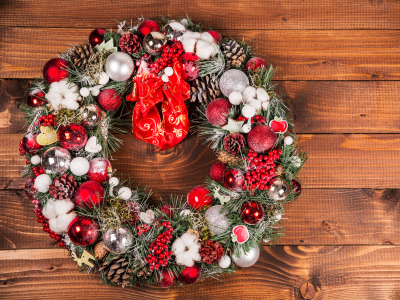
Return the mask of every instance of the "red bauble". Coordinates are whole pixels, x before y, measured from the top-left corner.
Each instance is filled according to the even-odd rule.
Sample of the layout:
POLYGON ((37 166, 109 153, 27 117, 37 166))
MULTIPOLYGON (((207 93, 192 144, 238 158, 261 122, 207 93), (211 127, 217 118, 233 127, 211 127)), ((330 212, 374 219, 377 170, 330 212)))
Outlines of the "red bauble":
POLYGON ((227 164, 225 164, 221 162, 217 162, 211 167, 210 172, 210 178, 215 181, 219 181, 217 182, 223 181, 224 178, 224 174, 226 170, 227 164))
POLYGON ((248 133, 247 140, 248 147, 259 153, 261 152, 268 151, 274 147, 276 143, 277 139, 277 135, 273 129, 267 125, 259 125, 255 127, 248 133))
POLYGON ((87 175, 90 180, 96 181, 100 183, 102 183, 109 179, 112 172, 112 167, 109 161, 105 158, 95 158, 90 161, 89 168, 87 175))
POLYGON ((295 194, 295 196, 299 196, 301 195, 301 191, 302 189, 301 184, 297 181, 293 179, 292 180, 293 191, 295 194))
POLYGON ((264 211, 261 204, 253 201, 250 203, 247 202, 242 205, 241 212, 241 216, 244 222, 250 225, 254 225, 258 223, 263 219, 264 215, 264 211))
POLYGON ((227 171, 224 176, 224 186, 228 189, 235 192, 241 191, 245 178, 242 171, 239 169, 234 169, 227 171))
POLYGON ((28 105, 35 108, 40 106, 44 104, 45 103, 44 96, 45 98, 45 94, 43 91, 39 90, 34 90, 28 94, 27 101, 27 105, 28 105))
POLYGON ((185 52, 181 59, 181 60, 183 67, 182 75, 183 79, 187 81, 191 81, 195 79, 199 76, 199 70, 197 67, 195 62, 200 59, 199 58, 195 53, 189 52, 185 52))
POLYGON ((179 276, 178 279, 181 282, 185 284, 192 284, 194 283, 200 278, 201 274, 201 266, 197 264, 196 264, 192 267, 186 267, 179 276))
POLYGON ((187 201, 189 205, 190 206, 194 209, 199 210, 203 208, 208 208, 206 207, 212 206, 211 205, 213 201, 212 197, 209 195, 210 191, 203 186, 197 186, 190 191, 187 196, 187 201))
POLYGON ((65 69, 71 68, 71 67, 70 63, 66 60, 59 58, 53 58, 47 62, 43 68, 43 76, 46 81, 50 84, 54 82, 57 82, 67 77, 68 77, 69 72, 65 69))
POLYGON ((175 284, 176 282, 176 277, 172 271, 168 271, 167 269, 163 269, 162 274, 162 276, 156 284, 161 287, 164 288, 168 288, 175 284))
POLYGON ((159 209, 162 211, 170 218, 172 218, 174 214, 173 207, 169 205, 164 205, 159 209))
POLYGON ((89 36, 89 44, 93 47, 102 43, 104 39, 104 35, 106 32, 106 30, 102 29, 96 29, 92 31, 89 36))
POLYGON ((71 241, 75 244, 79 246, 87 246, 92 244, 99 238, 100 234, 99 227, 92 218, 86 217, 77 217, 69 224, 68 231, 68 235, 71 241))
POLYGON ((141 22, 138 27, 138 31, 139 35, 143 38, 144 37, 148 34, 153 31, 157 31, 157 33, 160 29, 160 28, 159 24, 155 21, 150 19, 148 19, 141 22))
POLYGON ((229 112, 229 110, 232 106, 232 104, 227 100, 222 98, 218 98, 214 100, 207 106, 206 115, 207 119, 210 123, 211 124, 217 126, 222 126, 226 124, 227 120, 226 116, 229 112))
POLYGON ((87 136, 87 132, 84 126, 80 124, 70 124, 68 125, 60 126, 58 133, 58 140, 61 146, 62 147, 68 150, 75 151, 79 150, 84 147, 86 143, 88 138, 87 136))
POLYGON ((113 111, 119 108, 119 107, 121 103, 121 97, 119 93, 116 90, 112 89, 105 89, 100 92, 98 96, 98 102, 99 104, 104 110, 109 111, 113 111))
POLYGON ((22 140, 22 146, 25 151, 28 154, 32 154, 34 153, 39 149, 43 147, 37 143, 36 139, 38 134, 32 133, 26 133, 22 140))
POLYGON ((25 192, 27 197, 31 200, 35 199, 35 195, 36 189, 34 185, 34 178, 30 178, 26 181, 25 188, 25 192))
POLYGON ((267 63, 262 58, 256 57, 252 57, 246 64, 246 70, 248 71, 250 69, 255 70, 259 69, 264 66, 265 68, 267 65, 267 63))
POLYGON ((220 34, 217 32, 213 30, 207 30, 209 31, 205 31, 208 32, 214 39, 215 43, 217 43, 217 44, 222 41, 222 37, 221 34, 220 34))
POLYGON ((95 181, 85 181, 76 189, 74 197, 75 203, 78 207, 93 208, 95 204, 97 207, 103 203, 104 197, 104 189, 101 184, 95 181))

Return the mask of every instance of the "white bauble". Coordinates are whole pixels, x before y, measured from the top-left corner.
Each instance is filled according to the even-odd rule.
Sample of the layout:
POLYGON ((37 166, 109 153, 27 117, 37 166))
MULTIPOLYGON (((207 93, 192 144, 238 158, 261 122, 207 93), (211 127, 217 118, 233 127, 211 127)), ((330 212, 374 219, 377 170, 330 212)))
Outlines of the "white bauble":
POLYGON ((220 260, 218 263, 219 267, 222 267, 220 268, 224 269, 229 267, 231 263, 231 259, 228 255, 224 255, 220 260))
POLYGON ((168 82, 169 80, 168 76, 165 74, 164 73, 161 77, 162 81, 164 82, 168 82))
POLYGON ((85 87, 84 87, 80 89, 80 95, 83 97, 88 97, 90 93, 90 92, 89 88, 85 87))
POLYGON ((70 169, 73 174, 77 176, 81 176, 86 175, 89 169, 89 162, 86 158, 82 157, 77 157, 72 160, 70 165, 70 169))
POLYGON ((37 165, 41 163, 41 159, 38 155, 34 155, 31 159, 31 163, 34 165, 37 165))
POLYGON ((284 139, 284 144, 287 145, 292 145, 293 143, 293 138, 290 136, 286 136, 284 139))
POLYGON ((251 124, 252 123, 249 122, 245 123, 242 127, 242 131, 245 133, 249 133, 251 130, 251 124))
POLYGON ((34 184, 36 189, 38 191, 42 193, 46 193, 49 191, 49 187, 52 183, 52 181, 49 175, 45 174, 40 174, 36 179, 34 184))
POLYGON ((104 85, 108 83, 109 81, 109 77, 106 72, 102 72, 99 76, 98 79, 98 83, 102 85, 104 85))
POLYGON ((92 95, 96 97, 97 96, 98 96, 100 92, 100 88, 92 88, 90 91, 92 95))
POLYGON ((255 247, 250 249, 245 255, 242 249, 241 254, 237 256, 235 252, 232 255, 232 259, 233 261, 237 266, 245 268, 254 265, 257 261, 259 257, 260 253, 259 247, 255 245, 255 247))
POLYGON ((238 92, 235 91, 233 92, 229 95, 229 100, 231 104, 236 105, 240 105, 238 104, 242 103, 243 97, 242 99, 242 94, 238 92))
POLYGON ((116 186, 119 184, 119 179, 116 177, 111 177, 109 180, 109 184, 115 187, 116 186))
POLYGON ((165 75, 170 76, 174 75, 173 74, 173 68, 169 67, 165 68, 164 71, 165 75))
POLYGON ((242 109, 242 114, 245 118, 249 118, 249 119, 253 117, 256 113, 256 109, 250 105, 245 105, 242 109))
POLYGON ((132 194, 132 192, 130 188, 127 187, 123 187, 119 189, 118 192, 119 197, 124 200, 129 200, 131 198, 132 194))

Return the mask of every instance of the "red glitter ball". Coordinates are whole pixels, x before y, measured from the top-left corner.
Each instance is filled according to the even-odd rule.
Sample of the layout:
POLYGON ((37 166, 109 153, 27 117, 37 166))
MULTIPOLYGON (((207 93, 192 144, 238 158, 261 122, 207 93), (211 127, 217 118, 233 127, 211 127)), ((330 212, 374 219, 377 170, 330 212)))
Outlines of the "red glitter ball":
POLYGON ((217 182, 223 181, 224 178, 224 174, 226 170, 227 164, 225 164, 221 162, 217 162, 211 167, 210 172, 210 178, 215 181, 219 181, 217 182))
POLYGON ((53 58, 47 62, 43 68, 43 76, 46 81, 50 84, 54 82, 57 82, 67 77, 68 77, 69 72, 65 69, 71 68, 71 67, 70 63, 66 60, 59 58, 53 58))
POLYGON ((227 120, 226 116, 229 112, 229 110, 232 106, 232 104, 227 100, 222 98, 218 98, 214 100, 207 106, 206 114, 207 120, 208 120, 210 124, 217 126, 222 126, 226 124, 227 120))
POLYGON ((172 218, 174 214, 173 207, 169 205, 164 205, 159 209, 161 210, 170 218, 172 218))
POLYGON ((92 244, 99 238, 100 234, 99 227, 92 218, 86 217, 77 217, 69 224, 68 231, 68 235, 71 241, 75 244, 79 246, 87 246, 92 244))
POLYGON ((259 69, 264 66, 265 68, 267 65, 267 64, 264 59, 257 57, 252 57, 246 64, 246 70, 253 69, 251 70, 255 70, 259 69))
POLYGON ((27 105, 28 105, 35 108, 40 106, 44 104, 45 102, 44 98, 45 96, 44 92, 40 90, 35 90, 31 92, 30 92, 27 98, 27 105))
POLYGON ((157 283, 157 285, 163 288, 168 288, 175 284, 176 282, 176 277, 173 272, 169 272, 167 269, 163 269, 162 274, 162 276, 157 283))
POLYGON ((153 31, 157 31, 157 33, 160 29, 160 28, 159 24, 155 21, 150 19, 148 19, 141 22, 138 27, 138 31, 139 35, 143 38, 144 37, 148 34, 153 31))
POLYGON ((212 197, 209 195, 210 191, 203 186, 197 186, 190 191, 187 196, 187 201, 189 205, 190 206, 194 209, 199 210, 203 208, 208 208, 206 207, 212 206, 211 205, 213 201, 212 197))
POLYGON ((244 222, 250 225, 253 225, 258 223, 263 219, 264 215, 264 211, 261 204, 253 201, 250 203, 245 203, 242 205, 241 212, 241 216, 244 222))
POLYGON ((121 97, 119 93, 116 90, 112 89, 105 89, 100 92, 98 96, 98 102, 99 104, 104 110, 109 111, 113 111, 119 108, 119 107, 121 103, 121 97))
POLYGON ((228 189, 235 192, 243 190, 242 189, 242 188, 245 178, 241 170, 239 169, 232 169, 225 173, 224 178, 224 186, 228 189))
POLYGON ((106 32, 106 30, 102 29, 96 29, 92 31, 89 36, 89 42, 92 47, 93 47, 102 43, 104 39, 104 35, 106 32))
POLYGON ((94 205, 98 206, 102 204, 104 199, 104 189, 101 184, 95 181, 86 181, 79 185, 75 192, 74 198, 75 200, 75 204, 79 207, 93 208, 94 205))
POLYGON ((87 175, 90 180, 96 181, 100 183, 102 183, 109 179, 112 172, 112 167, 110 162, 105 158, 95 158, 90 161, 89 165, 89 169, 87 175))
POLYGON ((179 276, 178 279, 181 282, 185 284, 192 284, 194 283, 200 278, 201 274, 201 266, 197 264, 196 264, 192 267, 186 267, 179 276))
POLYGON ((274 147, 277 140, 277 135, 273 129, 267 125, 259 125, 255 127, 248 133, 247 140, 248 147, 259 153, 262 152, 267 151, 273 148, 274 147))
POLYGON ((25 151, 28 154, 32 154, 34 153, 39 149, 43 147, 37 143, 36 139, 38 134, 32 133, 26 133, 22 140, 22 146, 25 151))
POLYGON ((35 195, 36 189, 34 185, 34 178, 30 178, 26 181, 25 186, 25 192, 27 197, 31 200, 35 199, 35 195))
POLYGON ((213 30, 208 30, 210 31, 205 31, 208 32, 214 39, 215 43, 217 43, 217 44, 222 41, 222 37, 221 34, 220 34, 217 32, 213 30))
POLYGON ((301 191, 302 189, 301 184, 297 181, 293 179, 292 180, 292 184, 294 193, 297 194, 294 196, 299 196, 301 195, 301 191))
POLYGON ((84 147, 88 139, 86 130, 84 126, 79 124, 68 124, 70 125, 65 125, 60 127, 58 133, 58 140, 60 143, 61 147, 62 147, 68 150, 75 151, 79 150, 84 147))
POLYGON ((181 59, 182 64, 183 66, 183 70, 182 75, 183 79, 187 81, 191 81, 199 77, 199 70, 196 65, 195 62, 200 59, 199 58, 195 53, 187 52, 185 53, 184 53, 181 59))

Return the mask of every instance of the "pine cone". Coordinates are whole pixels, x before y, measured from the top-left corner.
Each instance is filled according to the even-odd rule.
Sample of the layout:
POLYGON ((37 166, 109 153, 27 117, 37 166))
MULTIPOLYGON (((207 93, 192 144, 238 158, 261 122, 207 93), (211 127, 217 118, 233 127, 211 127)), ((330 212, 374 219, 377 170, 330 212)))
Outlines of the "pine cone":
POLYGON ((89 60, 89 59, 94 53, 94 51, 91 45, 84 43, 86 44, 79 45, 74 47, 72 54, 70 55, 70 59, 71 59, 75 66, 79 67, 81 69, 85 69, 89 60))
POLYGON ((199 251, 202 261, 208 264, 210 264, 217 263, 221 258, 224 254, 223 246, 219 243, 214 241, 206 240, 207 241, 203 241, 201 245, 201 249, 199 251))
POLYGON ((128 32, 120 38, 119 43, 119 48, 120 46, 122 52, 125 52, 130 54, 134 54, 138 52, 141 48, 141 39, 136 35, 130 32, 128 32))
POLYGON ((236 155, 243 151, 246 144, 246 142, 245 137, 240 133, 236 132, 230 134, 225 137, 223 141, 223 145, 225 149, 228 153, 236 155))
POLYGON ((223 163, 232 164, 239 163, 241 162, 241 158, 232 154, 227 153, 229 152, 221 151, 219 154, 218 159, 223 163))
POLYGON ((57 178, 54 179, 53 183, 50 187, 49 194, 56 200, 70 199, 73 197, 75 190, 77 186, 77 183, 74 178, 73 175, 68 176, 67 174, 63 174, 61 177, 57 178))
POLYGON ((282 165, 278 165, 277 167, 276 165, 275 172, 275 176, 280 176, 284 173, 284 169, 282 165))
POLYGON ((128 221, 129 224, 132 225, 139 221, 140 208, 138 203, 129 201, 130 202, 126 202, 126 206, 129 214, 131 216, 129 220, 128 221))
POLYGON ((147 277, 151 275, 152 272, 150 271, 149 267, 145 264, 141 264, 138 268, 136 274, 137 277, 144 277, 142 278, 147 279, 147 277))
POLYGON ((221 95, 221 93, 218 80, 212 80, 211 75, 207 75, 203 77, 199 77, 194 80, 190 82, 191 88, 190 101, 193 102, 199 101, 199 103, 203 103, 207 104, 221 95))
POLYGON ((227 62, 233 67, 241 67, 245 60, 246 55, 244 50, 242 46, 234 40, 230 40, 228 41, 224 41, 221 45, 222 53, 223 53, 225 57, 227 62))
POLYGON ((95 245, 94 252, 95 256, 97 260, 102 260, 108 252, 107 248, 104 244, 102 240, 95 245))
POLYGON ((127 259, 127 257, 121 257, 123 258, 117 256, 111 260, 104 262, 103 263, 99 270, 106 278, 112 282, 119 284, 117 285, 122 285, 122 287, 129 285, 129 281, 131 270, 132 269, 128 268, 129 263, 127 259))

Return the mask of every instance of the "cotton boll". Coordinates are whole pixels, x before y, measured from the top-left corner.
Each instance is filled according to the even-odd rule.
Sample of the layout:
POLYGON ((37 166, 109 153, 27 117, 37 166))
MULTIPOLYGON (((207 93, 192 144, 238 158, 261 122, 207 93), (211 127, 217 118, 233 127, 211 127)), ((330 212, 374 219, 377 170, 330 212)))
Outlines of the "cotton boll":
POLYGON ((50 230, 55 232, 58 233, 62 233, 58 231, 57 220, 57 218, 52 218, 54 219, 49 219, 49 226, 50 230))
POLYGON ((75 204, 69 199, 65 199, 63 200, 58 200, 54 202, 54 209, 56 214, 59 215, 66 214, 70 212, 75 206, 75 204))
POLYGON ((262 102, 262 108, 263 110, 267 110, 269 106, 269 102, 262 102))
POLYGON ((46 205, 42 210, 42 212, 43 216, 50 220, 51 219, 53 219, 57 217, 54 204, 55 200, 51 199, 49 200, 48 200, 46 205))
POLYGON ((202 36, 201 33, 197 32, 191 32, 191 36, 195 39, 201 39, 202 36))
POLYGON ((102 72, 99 76, 98 79, 98 83, 102 85, 104 85, 108 83, 109 81, 109 77, 107 73, 106 72, 102 72))
POLYGON ((234 105, 239 105, 242 101, 242 94, 239 92, 232 92, 231 94, 230 92, 229 99, 230 103, 234 105))
POLYGON ((83 97, 85 97, 89 96, 90 92, 90 90, 86 87, 84 87, 80 89, 80 95, 83 97))
POLYGON ((49 175, 45 174, 40 174, 36 179, 34 184, 36 189, 40 192, 42 193, 46 193, 49 191, 49 187, 51 183, 52 185, 52 181, 49 175))
POLYGON ((38 155, 34 155, 31 159, 31 163, 34 165, 38 165, 41 161, 41 159, 38 155))
POLYGON ((194 52, 195 47, 196 43, 197 40, 193 38, 183 38, 181 41, 185 52, 194 52))
POLYGON ((214 50, 214 49, 213 45, 207 42, 202 40, 198 40, 196 46, 196 53, 200 59, 208 59, 213 54, 214 50))
POLYGON ((218 263, 219 267, 221 267, 223 269, 228 268, 230 266, 231 262, 231 258, 227 255, 226 255, 222 257, 221 257, 220 261, 218 263))
POLYGON ((73 159, 70 164, 70 169, 73 174, 77 176, 84 176, 82 175, 88 174, 87 173, 89 169, 89 161, 85 158, 81 157, 77 157, 73 159))
MULTIPOLYGON (((59 216, 55 219, 56 221, 56 226, 57 230, 52 230, 58 233, 60 233, 67 232, 68 230, 69 224, 75 219, 76 215, 73 211, 72 213, 67 214, 63 214, 59 216)), ((49 226, 50 228, 50 225, 49 226)))
POLYGON ((211 34, 207 32, 203 32, 202 34, 201 32, 201 39, 210 43, 215 43, 215 41, 211 34))
POLYGON ((123 187, 119 189, 118 192, 119 197, 124 200, 129 200, 131 198, 132 194, 132 192, 130 188, 127 187, 123 187))
POLYGON ((268 94, 264 89, 260 88, 258 88, 257 91, 257 99, 263 102, 266 102, 270 100, 270 98, 268 94))
POLYGON ((247 101, 251 99, 257 98, 256 97, 256 89, 254 87, 250 86, 246 87, 242 94, 243 95, 243 99, 247 101))
POLYGON ((254 99, 252 99, 248 101, 248 104, 255 108, 255 109, 260 111, 262 106, 262 102, 258 100, 254 99))
POLYGON ((253 107, 249 105, 245 105, 242 109, 242 114, 245 118, 249 118, 249 119, 253 117, 255 115, 256 111, 257 110, 253 107))
POLYGON ((287 145, 292 145, 293 143, 293 138, 290 136, 286 136, 284 139, 284 144, 287 145))

